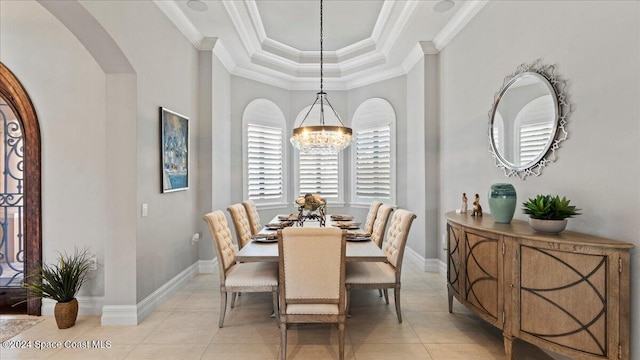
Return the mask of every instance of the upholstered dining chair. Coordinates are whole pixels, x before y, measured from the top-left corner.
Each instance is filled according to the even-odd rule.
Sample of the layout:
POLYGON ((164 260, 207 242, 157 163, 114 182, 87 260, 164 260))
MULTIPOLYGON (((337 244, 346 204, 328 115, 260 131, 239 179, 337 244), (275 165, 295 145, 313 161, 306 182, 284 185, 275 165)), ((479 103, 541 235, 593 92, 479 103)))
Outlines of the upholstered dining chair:
POLYGON ((274 262, 236 263, 231 233, 224 214, 220 209, 213 212, 206 214, 204 218, 208 225, 212 234, 218 260, 220 280, 220 309, 219 328, 223 327, 226 309, 227 299, 227 293, 246 292, 272 292, 273 298, 273 310, 277 315, 278 270, 278 264, 274 262))
POLYGON ((356 262, 348 263, 346 267, 347 313, 349 309, 351 300, 350 301, 351 290, 360 288, 369 289, 384 289, 385 301, 389 304, 387 288, 394 288, 394 298, 397 316, 399 323, 402 323, 400 295, 401 285, 401 273, 403 257, 407 238, 412 222, 416 217, 414 213, 403 209, 399 209, 394 212, 388 229, 386 242, 384 243, 383 250, 387 258, 387 262, 356 262))
POLYGON ((309 323, 334 323, 338 324, 339 342, 339 358, 344 360, 345 294, 345 254, 346 232, 337 228, 287 228, 278 231, 279 265, 279 284, 281 345, 280 354, 281 359, 286 359, 287 347, 287 328, 288 324, 309 323))
POLYGON ((237 238, 238 248, 241 249, 247 244, 251 241, 252 233, 248 216, 247 212, 245 208, 241 203, 231 205, 226 209, 230 214, 233 222, 237 238))
POLYGON ((254 235, 258 233, 262 230, 262 227, 259 215, 257 211, 257 208, 253 200, 247 200, 241 204, 245 207, 249 222, 251 231, 251 235, 254 235))
POLYGON ((383 240, 384 236, 384 232, 386 228, 389 217, 394 208, 385 204, 379 206, 372 229, 371 233, 371 239, 378 247, 382 247, 383 240))
POLYGON ((378 209, 382 204, 382 202, 377 201, 373 201, 370 205, 364 228, 364 232, 369 234, 372 233, 375 219, 377 215, 378 209))

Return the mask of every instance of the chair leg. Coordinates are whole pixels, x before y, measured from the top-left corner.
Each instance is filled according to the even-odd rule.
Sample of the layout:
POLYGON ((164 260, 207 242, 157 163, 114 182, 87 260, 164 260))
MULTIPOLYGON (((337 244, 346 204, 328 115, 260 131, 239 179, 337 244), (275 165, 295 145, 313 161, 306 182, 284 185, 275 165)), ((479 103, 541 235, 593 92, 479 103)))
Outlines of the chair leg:
POLYGON ((381 297, 383 297, 383 294, 382 289, 378 289, 379 295, 381 297))
POLYGON ((345 338, 344 332, 345 328, 345 324, 341 321, 338 325, 339 337, 339 358, 340 360, 344 360, 344 356, 345 338))
POLYGON ((394 289, 394 298, 397 315, 399 323, 402 323, 401 307, 400 296, 400 285, 396 285, 394 289))
POLYGON ((283 322, 283 323, 280 324, 281 336, 280 355, 280 359, 282 360, 286 360, 287 342, 287 324, 283 322))
POLYGON ((232 293, 230 308, 234 308, 237 295, 239 294, 235 292, 232 293))
POLYGON ((280 322, 278 304, 278 294, 277 289, 275 289, 272 291, 273 303, 273 310, 275 319, 277 323, 278 327, 280 327, 280 322))
POLYGON ((226 308, 227 298, 227 293, 222 291, 221 290, 220 296, 221 294, 220 307, 220 311, 219 328, 222 328, 224 320, 226 308))
POLYGON ((350 309, 351 299, 350 300, 351 293, 351 289, 352 288, 348 287, 346 289, 346 306, 345 312, 347 317, 351 317, 350 313, 350 309))
POLYGON ((383 289, 383 292, 386 304, 388 305, 389 303, 388 295, 388 291, 387 289, 383 289))

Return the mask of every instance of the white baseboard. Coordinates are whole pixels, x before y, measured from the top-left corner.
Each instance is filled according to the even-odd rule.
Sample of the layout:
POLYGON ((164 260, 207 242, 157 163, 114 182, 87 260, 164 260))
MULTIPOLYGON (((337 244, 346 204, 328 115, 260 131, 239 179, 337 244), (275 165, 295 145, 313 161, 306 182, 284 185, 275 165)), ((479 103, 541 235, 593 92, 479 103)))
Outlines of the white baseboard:
POLYGON ((107 305, 102 308, 102 312, 101 325, 136 325, 148 316, 162 303, 191 280, 195 275, 199 273, 200 265, 199 261, 191 265, 134 306, 132 305, 107 305))
MULTIPOLYGON (((426 272, 437 272, 442 273, 442 267, 444 263, 440 259, 434 258, 425 258, 421 255, 409 247, 405 247, 405 256, 409 257, 415 262, 426 272)), ((446 272, 446 264, 445 266, 445 274, 446 272)))
POLYGON ((447 266, 445 262, 441 260, 438 259, 439 263, 438 265, 439 267, 439 271, 441 275, 446 276, 447 272, 447 266))
POLYGON ((199 269, 199 273, 214 273, 218 265, 217 260, 217 258, 215 258, 211 260, 199 260, 198 263, 199 269))
MULTIPOLYGON (((78 302, 79 307, 78 311, 78 315, 101 315, 104 302, 104 297, 78 296, 76 298, 78 302)), ((54 308, 57 301, 50 299, 42 299, 42 304, 41 309, 42 315, 49 316, 54 316, 54 308)))
POLYGON ((138 310, 136 305, 111 305, 107 306, 104 306, 102 310, 101 325, 104 326, 113 326, 134 325, 138 325, 138 315, 137 317, 138 310))

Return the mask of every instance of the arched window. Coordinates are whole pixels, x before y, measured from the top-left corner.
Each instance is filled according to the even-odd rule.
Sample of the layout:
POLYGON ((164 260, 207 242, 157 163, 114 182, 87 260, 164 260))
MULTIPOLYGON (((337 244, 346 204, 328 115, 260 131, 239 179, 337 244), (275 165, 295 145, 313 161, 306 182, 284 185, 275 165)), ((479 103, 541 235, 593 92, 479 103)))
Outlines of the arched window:
MULTIPOLYGON (((330 155, 310 154, 302 154, 297 150, 295 150, 295 172, 296 192, 295 196, 308 193, 315 193, 321 195, 331 205, 344 205, 341 164, 342 153, 330 155)), ((294 127, 299 127, 311 106, 307 106, 302 110, 297 115, 294 127)), ((330 124, 338 123, 337 117, 330 111, 324 111, 325 123, 330 124)), ((309 115, 309 119, 319 119, 320 106, 314 106, 309 115)))
POLYGON ((359 106, 354 115, 352 125, 355 138, 352 151, 353 156, 352 167, 352 203, 360 203, 367 204, 374 200, 395 203, 395 129, 396 117, 394 109, 387 100, 380 98, 373 98, 365 101, 359 106))
POLYGON ((285 117, 279 107, 272 101, 265 99, 256 99, 247 105, 243 114, 243 135, 244 187, 245 191, 244 195, 245 199, 251 199, 257 204, 286 204, 285 187, 285 150, 284 141, 285 117))

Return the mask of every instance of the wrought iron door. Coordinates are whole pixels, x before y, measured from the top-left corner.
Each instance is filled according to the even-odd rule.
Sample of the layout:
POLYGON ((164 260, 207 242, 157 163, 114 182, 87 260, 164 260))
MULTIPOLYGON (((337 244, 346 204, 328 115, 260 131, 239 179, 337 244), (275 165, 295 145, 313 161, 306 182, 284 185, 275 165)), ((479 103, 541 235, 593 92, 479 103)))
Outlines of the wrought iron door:
POLYGON ((0 292, 3 296, 2 302, 5 308, 20 301, 25 299, 25 292, 22 288, 24 277, 25 262, 24 229, 24 203, 23 199, 24 181, 23 173, 24 165, 24 150, 23 133, 20 123, 12 110, 4 98, 0 97, 0 163, 0 292))

